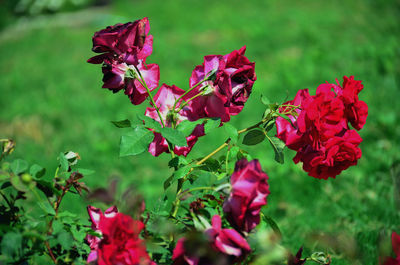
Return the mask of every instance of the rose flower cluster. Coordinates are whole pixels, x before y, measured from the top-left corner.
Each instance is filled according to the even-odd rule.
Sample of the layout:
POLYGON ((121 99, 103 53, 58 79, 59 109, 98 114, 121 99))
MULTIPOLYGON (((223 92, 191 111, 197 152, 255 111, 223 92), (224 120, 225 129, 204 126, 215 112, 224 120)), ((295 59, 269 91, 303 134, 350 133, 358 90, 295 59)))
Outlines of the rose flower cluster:
MULTIPOLYGON (((202 118, 220 118, 222 123, 230 120, 230 116, 237 115, 243 108, 252 90, 252 86, 256 80, 255 69, 255 63, 250 62, 244 55, 245 46, 226 55, 213 55, 205 56, 203 64, 195 67, 189 81, 190 88, 186 91, 173 85, 171 86, 163 84, 154 97, 153 106, 147 108, 145 115, 154 119, 164 126, 175 127, 184 120, 195 121, 202 118)), ((102 64, 104 88, 108 88, 115 93, 122 89, 134 105, 138 105, 150 96, 149 93, 158 87, 160 76, 158 64, 147 64, 146 59, 152 52, 153 37, 148 35, 150 28, 148 18, 133 22, 111 26, 97 32, 93 35, 93 51, 100 54, 89 59, 88 63, 102 64)), ((187 155, 199 137, 204 135, 203 125, 198 125, 187 138, 187 146, 176 146, 173 151, 177 155, 187 155)), ((149 151, 152 155, 157 156, 164 152, 169 152, 168 142, 160 133, 154 132, 154 139, 149 147, 149 151)))
MULTIPOLYGON (((291 122, 281 117, 276 120, 277 133, 277 137, 284 141, 287 146, 291 149, 297 151, 297 155, 293 159, 295 163, 302 162, 303 168, 310 176, 321 179, 333 178, 349 167, 357 164, 357 160, 361 157, 361 149, 358 147, 362 140, 356 130, 360 130, 365 124, 368 113, 368 107, 366 103, 359 100, 358 95, 363 88, 361 81, 355 80, 353 76, 349 77, 345 77, 342 86, 338 84, 322 84, 317 88, 316 95, 311 96, 307 89, 300 90, 292 101, 285 102, 286 106, 298 106, 295 112, 289 116, 291 122), (354 129, 350 129, 349 124, 350 123, 354 129)), ((280 111, 284 112, 286 107, 282 107, 280 111)))
POLYGON ((269 193, 268 177, 266 173, 262 171, 260 163, 256 160, 248 162, 245 158, 236 163, 235 170, 231 177, 231 193, 224 203, 223 208, 225 216, 229 223, 235 229, 222 228, 221 218, 218 214, 212 217, 212 227, 204 231, 212 248, 204 255, 198 255, 189 249, 185 249, 186 239, 182 238, 178 241, 173 253, 174 265, 232 264, 244 260, 251 251, 250 247, 246 240, 244 235, 252 231, 260 222, 260 215, 261 207, 267 204, 266 199, 269 193), (214 257, 215 261, 209 261, 210 257, 214 257))

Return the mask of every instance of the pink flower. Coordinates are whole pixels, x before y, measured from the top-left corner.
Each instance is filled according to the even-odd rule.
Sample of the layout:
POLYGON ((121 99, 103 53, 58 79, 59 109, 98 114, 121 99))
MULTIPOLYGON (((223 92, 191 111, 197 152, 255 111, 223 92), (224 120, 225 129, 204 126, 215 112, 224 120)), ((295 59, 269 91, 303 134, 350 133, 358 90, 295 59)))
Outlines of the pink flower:
POLYGON ((393 232, 391 237, 392 241, 392 246, 394 254, 395 252, 396 258, 389 257, 385 258, 385 260, 384 265, 400 265, 400 236, 395 232, 393 232))
POLYGON ((147 18, 124 24, 114 25, 95 33, 93 40, 93 51, 101 54, 93 57, 88 60, 89 63, 98 64, 103 64, 102 70, 104 75, 103 80, 103 88, 107 88, 111 90, 115 93, 123 89, 130 99, 133 104, 137 105, 143 102, 148 96, 148 92, 140 81, 140 73, 151 92, 158 87, 159 77, 160 79, 159 66, 156 64, 146 64, 145 60, 152 52, 152 45, 153 39, 151 35, 148 35, 150 28, 147 18))
POLYGON ((251 250, 250 246, 247 242, 236 230, 232 229, 221 229, 221 217, 218 215, 214 215, 212 218, 212 227, 206 230, 205 232, 209 237, 211 242, 214 249, 233 258, 233 262, 238 262, 243 260, 251 250))
MULTIPOLYGON (((175 86, 176 85, 170 86, 163 84, 154 97, 155 102, 163 119, 165 126, 170 127, 174 127, 184 120, 188 120, 188 106, 185 107, 177 113, 173 112, 174 103, 185 91, 175 86)), ((175 154, 185 156, 189 153, 199 137, 204 135, 204 129, 203 125, 197 125, 189 137, 186 137, 187 142, 187 146, 175 146, 174 151, 175 154)), ((169 152, 167 141, 160 133, 154 132, 155 138, 149 146, 149 151, 153 156, 157 156, 164 152, 169 152)), ((150 117, 162 124, 155 108, 147 108, 145 114, 145 115, 150 117)), ((176 104, 176 108, 180 107, 183 101, 181 101, 176 104)), ((186 95, 182 98, 185 100, 191 95, 186 95)))
POLYGON ((200 82, 206 77, 211 77, 206 81, 201 83, 195 90, 194 94, 203 93, 203 96, 198 97, 191 102, 192 113, 196 119, 206 117, 220 117, 222 122, 226 122, 230 120, 230 116, 239 114, 247 100, 252 90, 252 86, 256 80, 255 67, 255 63, 250 62, 244 55, 246 47, 242 47, 240 50, 236 50, 224 56, 220 55, 210 55, 204 57, 204 63, 195 67, 190 78, 190 87, 193 87, 200 82))
POLYGON ((267 182, 268 178, 267 174, 262 171, 260 163, 256 160, 249 162, 244 158, 236 163, 234 172, 231 177, 231 181, 232 189, 231 193, 225 202, 223 208, 229 222, 233 227, 239 231, 249 232, 259 224, 261 207, 267 203, 266 199, 269 193, 269 186, 267 182))
MULTIPOLYGON (((88 206, 87 208, 90 219, 92 223, 91 227, 94 231, 99 232, 100 232, 99 228, 99 224, 101 216, 106 216, 104 217, 110 218, 114 217, 118 212, 116 206, 111 207, 106 210, 103 214, 101 210, 98 208, 92 206, 88 206)), ((91 252, 88 257, 87 262, 89 263, 94 261, 97 260, 97 255, 98 245, 101 240, 101 239, 95 236, 88 234, 86 237, 91 249, 91 252)))
POLYGON ((111 265, 115 264, 128 265, 154 265, 155 263, 149 258, 144 241, 140 239, 139 235, 144 226, 142 222, 134 220, 129 216, 117 212, 116 207, 112 207, 102 214, 100 210, 89 205, 88 209, 92 224, 93 229, 102 234, 102 239, 94 240, 91 238, 87 239, 92 241, 94 249, 92 247, 92 243, 90 243, 92 251, 89 256, 88 261, 89 262, 97 261, 97 264, 102 265, 111 265))
MULTIPOLYGON (((361 157, 361 149, 358 147, 362 140, 356 131, 349 128, 349 122, 357 129, 361 128, 364 125, 368 111, 365 102, 359 101, 357 95, 362 89, 361 81, 354 81, 352 76, 349 80, 346 76, 343 88, 337 85, 327 83, 321 85, 317 88, 316 95, 311 96, 307 89, 300 90, 292 101, 287 102, 286 104, 299 106, 294 115, 288 115, 292 122, 292 124, 279 116, 276 121, 277 133, 277 137, 284 141, 289 148, 298 152, 293 161, 303 163, 303 169, 311 176, 322 179, 333 178, 349 167, 357 164, 357 160, 361 157)), ((286 111, 289 107, 280 108, 281 113, 286 111)))

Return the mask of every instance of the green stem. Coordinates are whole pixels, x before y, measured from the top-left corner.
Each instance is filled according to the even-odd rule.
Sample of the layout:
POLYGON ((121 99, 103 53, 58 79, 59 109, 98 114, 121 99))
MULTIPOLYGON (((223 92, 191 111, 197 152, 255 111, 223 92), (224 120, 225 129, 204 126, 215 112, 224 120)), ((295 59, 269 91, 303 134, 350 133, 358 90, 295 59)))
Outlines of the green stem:
POLYGON ((192 87, 190 88, 184 93, 174 102, 173 109, 177 108, 176 107, 176 104, 186 95, 198 86, 209 78, 209 76, 205 76, 202 80, 197 83, 192 87))
POLYGON ((199 190, 213 190, 216 188, 214 187, 209 187, 203 186, 205 187, 196 187, 191 189, 185 190, 187 191, 182 192, 176 196, 179 198, 179 199, 185 195, 191 192, 199 190))
POLYGON ((138 68, 135 65, 135 68, 140 78, 140 80, 138 80, 145 88, 149 96, 151 102, 156 110, 157 113, 159 117, 163 127, 165 127, 165 124, 162 117, 158 107, 155 102, 152 95, 151 94, 150 90, 147 85, 145 81, 138 68))
MULTIPOLYGON (((172 217, 176 217, 180 203, 180 197, 177 196, 182 193, 182 188, 184 182, 185 182, 187 177, 194 169, 194 167, 192 167, 186 175, 182 178, 178 180, 177 195, 175 200, 173 204, 173 210, 172 217)), ((231 139, 229 137, 225 142, 209 154, 199 161, 194 164, 197 166, 202 165, 203 163, 216 154, 224 148, 229 145, 231 139)), ((262 124, 269 121, 272 117, 272 112, 271 115, 269 115, 265 118, 259 122, 251 126, 246 128, 239 131, 238 132, 239 135, 246 132, 250 130, 258 127, 262 124)))
POLYGON ((189 104, 187 103, 194 99, 198 97, 203 95, 205 93, 203 92, 199 92, 201 93, 197 94, 191 98, 186 101, 184 101, 177 111, 178 112, 182 110, 183 108, 184 107, 189 104))

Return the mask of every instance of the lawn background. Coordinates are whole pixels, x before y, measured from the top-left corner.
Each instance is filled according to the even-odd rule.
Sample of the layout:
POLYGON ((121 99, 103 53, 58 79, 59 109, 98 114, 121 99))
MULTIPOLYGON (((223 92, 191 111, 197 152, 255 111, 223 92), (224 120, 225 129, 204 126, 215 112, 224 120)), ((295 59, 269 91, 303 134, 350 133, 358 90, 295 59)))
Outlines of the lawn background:
MULTIPOLYGON (((119 191, 131 186, 144 195, 148 209, 154 206, 163 190, 162 183, 171 173, 167 166, 168 154, 156 159, 147 153, 134 157, 118 158, 120 131, 109 122, 134 117, 138 113, 143 113, 147 103, 134 107, 122 93, 114 94, 102 87, 100 66, 87 64, 85 60, 94 55, 91 51, 91 38, 94 32, 108 25, 149 17, 154 42, 153 53, 146 62, 160 64, 161 82, 187 89, 191 71, 209 54, 225 54, 246 44, 248 58, 256 63, 257 80, 251 96, 242 113, 232 119, 232 124, 241 129, 256 122, 264 111, 259 99, 261 93, 280 103, 287 97, 293 98, 298 89, 309 88, 313 94, 320 83, 341 80, 343 75, 354 75, 356 79, 363 80, 364 88, 359 97, 369 105, 369 114, 366 125, 360 134, 364 140, 361 146, 363 156, 356 167, 351 167, 335 179, 319 180, 310 177, 291 161, 294 152, 286 151, 286 164, 282 166, 273 161, 273 151, 267 143, 246 149, 259 160, 270 178, 269 182, 271 191, 264 212, 276 220, 283 234, 283 245, 295 252, 303 244, 307 253, 323 249, 322 245, 306 240, 316 234, 332 236, 338 243, 332 264, 377 264, 381 242, 387 250, 390 246, 390 233, 394 230, 400 232, 398 204, 395 195, 398 191, 393 183, 399 181, 400 175, 391 174, 391 168, 400 158, 399 148, 400 130, 399 122, 400 42, 400 1, 313 1, 309 0, 291 1, 241 1, 147 0, 129 1, 114 1, 108 6, 86 8, 72 12, 23 17, 8 16, 0 34, 0 138, 12 137, 17 143, 17 148, 9 159, 22 158, 46 167, 49 179, 56 168, 58 152, 72 150, 80 154, 82 167, 93 169, 96 173, 84 179, 89 187, 106 187, 114 176, 120 176, 119 191), (357 249, 353 258, 340 255, 348 242, 357 249)), ((218 146, 226 137, 218 130, 199 140, 189 157, 195 158, 207 154, 218 146)), ((70 211, 81 212, 82 219, 87 219, 85 208, 88 202, 70 195, 62 206, 70 211)))

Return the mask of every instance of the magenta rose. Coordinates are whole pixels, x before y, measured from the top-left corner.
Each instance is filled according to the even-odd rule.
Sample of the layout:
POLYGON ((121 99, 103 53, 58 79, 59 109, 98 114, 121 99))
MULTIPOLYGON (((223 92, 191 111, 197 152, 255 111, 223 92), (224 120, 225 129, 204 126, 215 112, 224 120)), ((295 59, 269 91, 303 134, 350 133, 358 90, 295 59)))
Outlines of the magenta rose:
MULTIPOLYGON (((184 120, 188 120, 188 112, 189 108, 188 105, 177 113, 173 114, 174 103, 185 91, 175 86, 176 85, 170 86, 163 84, 154 97, 155 102, 163 119, 165 126, 172 127, 177 125, 184 120)), ((204 135, 204 126, 199 124, 187 138, 186 136, 187 146, 175 146, 174 151, 175 154, 185 156, 189 153, 199 137, 204 135)), ((154 132, 155 138, 149 146, 149 152, 154 156, 158 156, 164 152, 169 152, 167 140, 159 133, 154 132)), ((150 107, 146 109, 145 115, 150 117, 162 124, 155 108, 150 107)), ((183 101, 181 101, 176 104, 176 108, 180 107, 183 101)), ((187 100, 190 95, 184 95, 183 100, 187 100)))
POLYGON ((236 50, 224 56, 220 55, 213 55, 205 56, 203 64, 195 67, 190 78, 190 88, 201 82, 206 77, 210 76, 207 81, 203 82, 194 90, 195 94, 202 93, 204 96, 198 97, 191 102, 192 113, 196 118, 211 117, 220 117, 222 122, 226 122, 230 120, 230 116, 237 115, 243 108, 252 90, 252 86, 256 80, 255 67, 255 63, 250 62, 244 55, 246 47, 242 47, 240 50, 236 50))
POLYGON ((151 35, 148 35, 150 28, 147 17, 143 19, 124 24, 118 24, 107 28, 95 33, 93 40, 93 51, 101 54, 93 57, 88 60, 89 63, 98 64, 103 64, 102 70, 104 75, 103 78, 103 88, 107 88, 115 93, 123 89, 125 93, 130 99, 133 104, 137 105, 141 103, 148 97, 148 93, 140 80, 140 74, 151 91, 158 87, 159 77, 160 79, 159 66, 156 64, 146 64, 145 60, 152 52, 152 45, 153 39, 151 35))
POLYGON ((392 243, 393 252, 395 253, 396 257, 397 258, 387 257, 386 257, 384 261, 384 265, 400 265, 400 236, 395 232, 393 232, 391 237, 392 243))
POLYGON ((268 177, 266 173, 262 171, 261 166, 257 159, 249 162, 244 158, 236 163, 234 172, 231 177, 231 183, 232 189, 230 195, 224 202, 223 209, 230 224, 239 231, 249 232, 257 226, 260 222, 260 215, 261 207, 267 203, 266 199, 269 193, 268 177))
MULTIPOLYGON (((91 227, 94 231, 98 232, 102 232, 99 229, 99 224, 101 216, 105 216, 107 218, 111 218, 115 216, 118 212, 116 206, 111 207, 104 212, 104 215, 100 209, 92 206, 88 206, 87 208, 91 223, 92 223, 91 227)), ((101 239, 95 236, 88 234, 85 239, 88 241, 89 245, 90 245, 91 251, 88 257, 87 262, 89 263, 97 260, 97 257, 98 245, 101 240, 101 239)))

